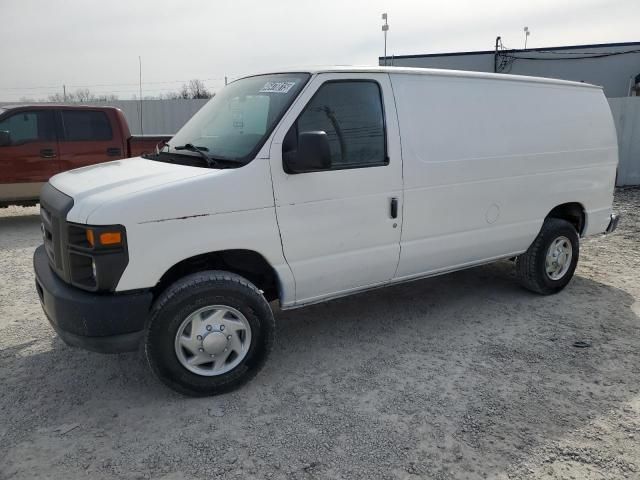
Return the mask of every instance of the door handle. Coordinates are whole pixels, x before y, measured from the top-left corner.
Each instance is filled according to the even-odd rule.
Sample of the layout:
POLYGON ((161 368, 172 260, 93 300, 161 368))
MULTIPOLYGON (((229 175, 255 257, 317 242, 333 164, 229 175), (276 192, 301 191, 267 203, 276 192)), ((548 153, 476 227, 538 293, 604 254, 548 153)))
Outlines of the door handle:
POLYGON ((45 158, 55 158, 56 156, 54 149, 46 148, 40 150, 40 157, 45 158))
POLYGON ((119 148, 107 148, 106 152, 108 156, 120 156, 121 154, 121 149, 119 148))
POLYGON ((395 219, 398 215, 398 198, 394 197, 392 198, 391 199, 391 204, 390 208, 391 218, 395 219))

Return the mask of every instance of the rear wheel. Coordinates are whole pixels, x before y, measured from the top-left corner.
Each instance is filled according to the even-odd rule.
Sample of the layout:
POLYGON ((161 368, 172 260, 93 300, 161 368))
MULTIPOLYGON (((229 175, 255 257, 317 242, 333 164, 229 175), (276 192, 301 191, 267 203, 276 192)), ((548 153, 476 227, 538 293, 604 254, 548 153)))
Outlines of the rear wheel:
POLYGON ((187 276, 169 287, 158 299, 153 308, 145 342, 145 353, 151 368, 161 381, 176 391, 192 396, 215 395, 236 388, 255 376, 264 363, 273 345, 275 326, 272 312, 261 292, 246 279, 238 275, 221 271, 208 271, 187 276))
POLYGON ((554 218, 547 218, 544 223, 540 232, 528 250, 516 259, 516 270, 519 281, 526 288, 537 293, 548 295, 559 292, 569 283, 575 271, 579 256, 579 236, 574 226, 565 220, 554 218))

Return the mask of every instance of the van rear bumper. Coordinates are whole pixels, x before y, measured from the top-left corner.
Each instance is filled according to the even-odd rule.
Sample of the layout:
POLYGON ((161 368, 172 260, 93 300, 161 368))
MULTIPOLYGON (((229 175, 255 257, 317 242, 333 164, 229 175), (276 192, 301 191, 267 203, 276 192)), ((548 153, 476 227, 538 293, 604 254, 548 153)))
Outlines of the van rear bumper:
POLYGON ((609 234, 615 231, 618 225, 620 219, 620 215, 616 213, 612 213, 610 217, 610 221, 605 231, 606 234, 609 234))
POLYGON ((83 291, 64 282, 50 268, 47 255, 44 246, 39 246, 34 253, 34 267, 36 279, 36 287, 45 315, 60 338, 69 345, 103 353, 116 353, 136 350, 143 337, 145 324, 152 301, 152 293, 148 291, 118 294, 110 293, 95 293, 83 291))

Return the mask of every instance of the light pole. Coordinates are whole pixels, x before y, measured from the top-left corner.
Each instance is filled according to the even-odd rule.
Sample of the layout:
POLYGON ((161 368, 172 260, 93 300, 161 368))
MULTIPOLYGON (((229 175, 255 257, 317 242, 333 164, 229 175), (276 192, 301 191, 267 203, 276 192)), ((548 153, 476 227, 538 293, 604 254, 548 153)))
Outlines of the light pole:
POLYGON ((387 13, 382 13, 382 20, 384 20, 384 24, 382 25, 382 29, 384 36, 384 66, 387 66, 387 33, 389 29, 389 26, 387 20, 387 13))
POLYGON ((142 75, 141 56, 139 56, 139 98, 140 120, 140 127, 141 135, 145 134, 144 133, 143 128, 143 112, 142 91, 142 75))
POLYGON ((529 28, 526 26, 524 27, 525 39, 524 46, 524 50, 526 50, 527 46, 527 41, 530 34, 529 28))

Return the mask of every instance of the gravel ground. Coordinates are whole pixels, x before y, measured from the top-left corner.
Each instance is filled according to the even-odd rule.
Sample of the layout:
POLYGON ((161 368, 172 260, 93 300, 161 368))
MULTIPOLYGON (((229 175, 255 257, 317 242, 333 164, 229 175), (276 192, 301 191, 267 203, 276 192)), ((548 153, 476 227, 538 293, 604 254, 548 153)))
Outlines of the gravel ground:
POLYGON ((96 478, 153 479, 268 478, 306 479, 319 478, 515 478, 602 479, 640 478, 640 303, 640 188, 617 191, 616 208, 625 216, 615 235, 584 240, 577 276, 563 293, 546 298, 526 292, 514 283, 512 263, 505 262, 347 298, 300 310, 276 313, 278 327, 276 347, 264 370, 254 381, 234 393, 203 399, 184 398, 157 383, 138 354, 101 355, 67 347, 57 338, 43 316, 33 285, 31 256, 40 239, 37 207, 0 210, 0 478, 96 478), (591 348, 574 348, 575 341, 590 341, 591 348))

